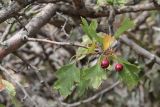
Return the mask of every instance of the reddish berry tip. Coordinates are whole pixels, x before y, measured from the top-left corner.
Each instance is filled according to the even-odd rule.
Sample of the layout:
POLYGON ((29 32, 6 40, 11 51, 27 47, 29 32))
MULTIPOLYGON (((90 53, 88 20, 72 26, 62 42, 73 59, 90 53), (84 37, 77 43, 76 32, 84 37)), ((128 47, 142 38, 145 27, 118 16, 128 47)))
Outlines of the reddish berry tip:
POLYGON ((118 72, 122 71, 123 69, 123 65, 121 64, 116 64, 115 66, 115 70, 118 72))
POLYGON ((109 61, 107 59, 103 59, 105 60, 102 60, 101 65, 102 68, 104 69, 108 67, 109 65, 109 61))

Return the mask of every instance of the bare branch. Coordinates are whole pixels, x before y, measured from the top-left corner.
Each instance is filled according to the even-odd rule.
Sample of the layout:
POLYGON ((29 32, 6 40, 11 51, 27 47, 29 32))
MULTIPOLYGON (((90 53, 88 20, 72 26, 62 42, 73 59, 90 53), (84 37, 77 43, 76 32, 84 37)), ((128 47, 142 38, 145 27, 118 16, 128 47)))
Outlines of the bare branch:
POLYGON ((12 52, 16 50, 20 47, 25 43, 24 38, 27 34, 27 36, 31 36, 35 35, 42 26, 47 23, 50 19, 56 12, 56 7, 57 9, 56 5, 52 4, 48 4, 48 5, 44 7, 44 9, 33 18, 25 27, 28 31, 27 33, 27 31, 22 29, 23 30, 21 30, 17 33, 14 35, 9 39, 5 41, 4 41, 7 46, 8 47, 3 48, 5 47, 0 47, 0 60, 2 59, 7 55, 12 52))
POLYGON ((89 48, 83 45, 78 44, 69 42, 58 42, 45 39, 29 38, 25 38, 29 41, 40 42, 48 43, 56 45, 67 46, 73 46, 85 48, 89 48))
POLYGON ((9 24, 5 30, 2 36, 0 42, 1 40, 1 42, 5 40, 11 29, 14 23, 14 22, 10 24, 9 24))
POLYGON ((120 81, 115 82, 113 85, 112 85, 101 91, 97 93, 91 97, 88 98, 84 100, 73 103, 72 104, 62 103, 64 106, 71 107, 79 106, 79 105, 87 103, 92 101, 99 97, 101 95, 102 95, 107 92, 111 90, 115 87, 120 84, 120 81))
MULTIPOLYGON (((25 5, 21 5, 17 2, 13 1, 12 2, 9 6, 0 10, 0 23, 1 23, 10 18, 18 14, 15 14, 18 12, 27 5, 33 2, 34 2, 34 0, 30 0, 30 2, 24 2, 25 5)), ((22 1, 27 1, 25 0, 24 0, 22 1)))
POLYGON ((122 36, 121 38, 120 36, 120 41, 121 41, 129 46, 134 50, 140 55, 141 55, 150 60, 153 60, 155 57, 155 62, 158 64, 160 64, 160 58, 157 56, 151 53, 145 49, 141 47, 131 40, 126 37, 127 36, 122 36))
POLYGON ((0 65, 0 69, 4 74, 5 75, 14 83, 23 91, 24 95, 23 99, 21 100, 24 101, 28 98, 32 103, 35 107, 39 107, 38 106, 32 99, 23 86, 17 81, 15 80, 17 79, 14 79, 7 69, 6 69, 0 65))

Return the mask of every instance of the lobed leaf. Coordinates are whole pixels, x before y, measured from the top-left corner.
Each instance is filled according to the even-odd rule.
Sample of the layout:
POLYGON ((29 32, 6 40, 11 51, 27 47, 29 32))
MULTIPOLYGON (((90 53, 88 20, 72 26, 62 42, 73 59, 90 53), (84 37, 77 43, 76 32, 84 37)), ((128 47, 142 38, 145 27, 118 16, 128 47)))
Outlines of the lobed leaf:
POLYGON ((132 21, 128 18, 124 19, 124 20, 119 28, 116 32, 114 36, 115 36, 116 39, 118 39, 123 33, 129 29, 133 28, 135 25, 133 21, 132 21))
POLYGON ((139 74, 140 69, 135 65, 130 63, 126 60, 123 59, 119 57, 118 58, 119 63, 122 63, 124 67, 123 66, 123 71, 122 71, 118 74, 120 74, 120 77, 122 80, 127 86, 130 90, 134 88, 136 85, 137 87, 137 85, 139 81, 138 72, 139 74))
POLYGON ((54 88, 58 90, 59 90, 60 94, 65 97, 69 95, 72 91, 72 89, 74 85, 74 83, 79 82, 80 82, 80 70, 74 65, 76 64, 70 64, 66 65, 59 69, 56 73, 56 75, 58 79, 55 84, 54 88))

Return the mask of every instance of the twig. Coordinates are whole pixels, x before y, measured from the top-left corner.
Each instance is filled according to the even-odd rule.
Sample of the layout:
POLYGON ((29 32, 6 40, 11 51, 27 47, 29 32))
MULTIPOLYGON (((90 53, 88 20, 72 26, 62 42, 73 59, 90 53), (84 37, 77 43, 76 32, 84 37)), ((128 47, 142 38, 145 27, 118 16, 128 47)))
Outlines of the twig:
POLYGON ((11 79, 11 81, 15 83, 15 85, 16 83, 18 87, 23 91, 24 95, 23 99, 21 100, 23 101, 27 99, 25 98, 29 98, 29 99, 33 104, 35 107, 39 107, 38 106, 32 99, 23 86, 17 81, 16 82, 16 78, 15 80, 11 75, 8 70, 0 65, 0 70, 3 71, 4 74, 10 79, 11 79))
POLYGON ((17 16, 14 16, 15 20, 19 23, 22 28, 28 32, 28 31, 24 25, 17 16))
POLYGON ((121 36, 120 39, 120 41, 126 44, 132 48, 134 51, 135 49, 135 53, 136 52, 140 55, 141 55, 150 60, 153 61, 153 59, 155 59, 154 62, 158 64, 160 64, 160 58, 157 56, 151 53, 145 49, 136 44, 136 43, 125 36, 121 36))
POLYGON ((94 100, 105 93, 109 91, 115 87, 120 84, 120 81, 118 81, 115 83, 109 87, 108 87, 105 89, 99 92, 91 97, 88 98, 84 100, 80 101, 70 104, 68 104, 63 102, 62 104, 67 107, 73 107, 78 106, 82 104, 90 102, 94 100))
POLYGON ((43 76, 41 74, 39 70, 40 69, 38 69, 34 66, 29 63, 25 58, 16 52, 13 54, 15 55, 28 65, 30 68, 34 70, 37 76, 40 81, 41 84, 45 85, 48 90, 50 93, 52 98, 56 100, 60 106, 61 104, 61 103, 57 97, 56 99, 56 95, 52 92, 52 90, 49 85, 45 80, 43 76))
POLYGON ((0 42, 4 41, 9 33, 14 23, 13 21, 12 23, 8 25, 3 34, 1 38, 0 42))
POLYGON ((63 25, 61 30, 62 30, 67 37, 70 37, 68 33, 66 32, 65 28, 68 21, 68 18, 60 13, 56 12, 56 14, 57 14, 64 18, 65 20, 64 25, 63 25))
POLYGON ((113 23, 115 19, 115 10, 113 6, 111 6, 110 9, 108 20, 108 25, 109 23, 108 27, 109 25, 109 33, 110 35, 114 35, 113 27, 113 23))
POLYGON ((26 38, 28 41, 39 42, 49 43, 52 44, 64 46, 73 46, 80 47, 88 49, 89 48, 83 45, 78 44, 70 42, 58 42, 45 39, 31 38, 26 38))
POLYGON ((159 10, 160 8, 160 6, 155 6, 154 3, 146 3, 144 4, 139 4, 132 6, 125 6, 121 8, 117 9, 117 14, 121 14, 130 12, 134 12, 145 11, 155 10, 159 10))
POLYGON ((36 0, 23 0, 25 5, 20 5, 18 2, 12 1, 12 3, 8 6, 7 7, 0 10, 0 23, 1 23, 12 17, 18 15, 16 13, 20 11, 22 9, 27 5, 35 1, 36 0))

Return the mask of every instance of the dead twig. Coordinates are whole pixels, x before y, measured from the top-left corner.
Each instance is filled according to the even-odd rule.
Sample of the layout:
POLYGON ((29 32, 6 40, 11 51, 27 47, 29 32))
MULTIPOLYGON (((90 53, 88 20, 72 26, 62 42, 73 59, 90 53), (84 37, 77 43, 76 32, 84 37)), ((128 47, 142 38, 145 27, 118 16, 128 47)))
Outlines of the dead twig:
POLYGON ((88 47, 86 46, 75 43, 69 42, 59 42, 46 39, 30 38, 25 38, 28 40, 26 41, 40 42, 48 43, 56 45, 67 46, 73 46, 80 47, 88 49, 88 47))

